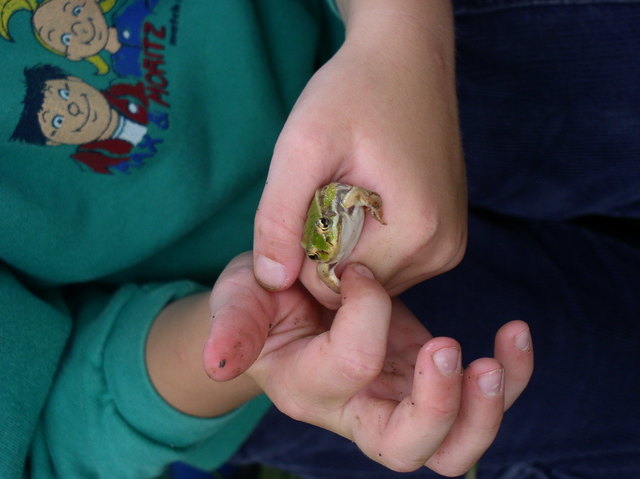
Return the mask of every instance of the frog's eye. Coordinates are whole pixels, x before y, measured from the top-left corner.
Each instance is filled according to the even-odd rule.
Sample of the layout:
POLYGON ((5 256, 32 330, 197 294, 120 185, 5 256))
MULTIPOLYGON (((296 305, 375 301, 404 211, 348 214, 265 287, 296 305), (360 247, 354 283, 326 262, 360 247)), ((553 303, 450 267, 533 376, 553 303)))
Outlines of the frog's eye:
POLYGON ((311 253, 307 255, 309 259, 314 260, 312 261, 317 261, 319 258, 318 254, 315 253, 311 253))
POLYGON ((330 225, 330 221, 328 218, 324 217, 320 217, 316 222, 318 227, 323 231, 328 229, 330 225))

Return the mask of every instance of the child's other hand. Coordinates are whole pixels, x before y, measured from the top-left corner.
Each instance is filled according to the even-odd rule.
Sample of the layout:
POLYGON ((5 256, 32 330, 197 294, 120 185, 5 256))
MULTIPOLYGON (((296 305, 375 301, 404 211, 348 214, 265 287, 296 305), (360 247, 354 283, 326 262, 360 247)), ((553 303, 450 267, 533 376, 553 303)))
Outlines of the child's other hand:
POLYGON ((521 339, 529 334, 525 323, 514 321, 503 326, 496 336, 495 357, 476 360, 463 370, 459 343, 449 337, 434 338, 399 300, 393 301, 365 268, 350 266, 345 269, 342 281, 342 303, 337 313, 323 308, 298 283, 286 291, 273 293, 261 288, 254 279, 250 254, 235 259, 220 277, 210 297, 213 319, 205 347, 204 364, 209 376, 219 381, 244 377, 264 391, 281 411, 296 419, 328 429, 352 440, 372 459, 398 471, 415 470, 425 465, 442 474, 458 475, 469 469, 492 442, 501 422, 503 413, 524 389, 532 372, 533 355, 529 341, 523 348, 521 339))
POLYGON ((379 3, 369 0, 362 12, 352 0, 347 20, 347 40, 338 53, 312 78, 296 104, 278 141, 255 223, 254 259, 257 278, 269 289, 280 290, 289 287, 302 271, 301 278, 306 287, 325 305, 337 307, 340 299, 320 281, 315 272, 316 264, 306 260, 300 242, 306 211, 316 188, 331 181, 339 181, 373 190, 382 196, 386 227, 367 218, 361 239, 349 260, 367 265, 392 296, 420 281, 450 269, 460 261, 466 244, 466 186, 458 126, 454 74, 452 19, 448 1, 419 2, 405 1, 379 3))

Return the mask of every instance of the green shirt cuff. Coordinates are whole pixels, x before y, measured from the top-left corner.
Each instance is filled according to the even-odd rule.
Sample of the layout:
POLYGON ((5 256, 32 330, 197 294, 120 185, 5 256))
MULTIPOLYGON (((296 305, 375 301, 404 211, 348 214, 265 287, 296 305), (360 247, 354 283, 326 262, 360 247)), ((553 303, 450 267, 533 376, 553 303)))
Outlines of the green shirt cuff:
POLYGON ((105 347, 104 370, 108 390, 120 414, 131 427, 150 440, 167 445, 174 449, 184 449, 184 457, 179 459, 200 467, 213 468, 224 462, 238 449, 271 404, 265 397, 259 397, 228 414, 214 418, 203 418, 191 416, 181 412, 169 405, 156 391, 146 371, 145 350, 147 336, 157 314, 170 302, 202 290, 199 286, 189 282, 181 282, 168 285, 145 287, 133 293, 120 312, 105 347))

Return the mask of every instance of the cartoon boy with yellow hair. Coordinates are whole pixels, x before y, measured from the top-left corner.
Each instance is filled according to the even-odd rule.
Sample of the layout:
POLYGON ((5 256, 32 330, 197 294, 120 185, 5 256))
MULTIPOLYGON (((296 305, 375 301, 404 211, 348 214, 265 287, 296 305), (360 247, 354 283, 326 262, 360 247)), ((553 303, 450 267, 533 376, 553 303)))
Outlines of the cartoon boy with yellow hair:
POLYGON ((35 11, 32 19, 34 30, 39 38, 52 50, 58 52, 70 60, 77 61, 94 56, 103 49, 114 54, 120 47, 115 29, 107 24, 99 3, 95 0, 46 0, 35 11))
MULTIPOLYGON (((95 66, 99 75, 109 72, 109 66, 99 54, 103 50, 115 56, 122 48, 121 37, 126 39, 132 35, 127 31, 120 35, 116 26, 109 26, 104 14, 113 9, 117 0, 45 0, 40 3, 35 0, 0 0, 0 35, 10 41, 12 40, 8 28, 9 20, 16 11, 25 10, 33 12, 32 25, 35 37, 47 50, 73 61, 87 60, 95 66)), ((144 2, 134 2, 135 6, 127 8, 125 17, 130 24, 133 17, 139 21, 152 10, 144 2)), ((155 4, 155 0, 149 3, 155 4)))

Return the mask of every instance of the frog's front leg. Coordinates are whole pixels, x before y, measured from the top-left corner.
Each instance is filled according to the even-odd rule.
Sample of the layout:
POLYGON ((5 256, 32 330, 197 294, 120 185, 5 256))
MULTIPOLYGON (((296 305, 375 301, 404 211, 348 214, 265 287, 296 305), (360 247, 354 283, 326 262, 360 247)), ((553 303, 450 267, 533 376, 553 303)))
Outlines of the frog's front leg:
POLYGON ((382 206, 382 199, 377 193, 358 186, 353 186, 347 195, 343 198, 342 203, 345 209, 351 211, 355 208, 360 207, 365 207, 369 209, 374 218, 382 224, 386 224, 383 219, 382 206))
POLYGON ((318 263, 317 270, 318 275, 327 286, 333 291, 340 294, 340 282, 339 278, 335 275, 335 268, 338 263, 318 263))

